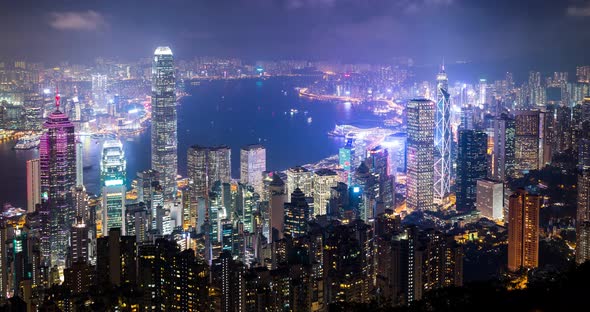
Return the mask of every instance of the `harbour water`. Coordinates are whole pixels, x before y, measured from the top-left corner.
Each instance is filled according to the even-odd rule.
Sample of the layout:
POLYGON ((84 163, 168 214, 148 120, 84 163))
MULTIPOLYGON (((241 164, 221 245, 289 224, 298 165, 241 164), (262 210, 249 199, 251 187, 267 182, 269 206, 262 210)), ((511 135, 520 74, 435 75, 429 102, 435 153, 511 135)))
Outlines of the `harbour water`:
MULTIPOLYGON (((194 144, 205 145, 226 144, 232 148, 232 177, 239 178, 239 151, 241 146, 256 143, 263 144, 267 149, 267 170, 282 170, 292 166, 315 162, 337 153, 339 147, 344 143, 342 138, 331 137, 326 134, 336 125, 344 123, 367 126, 376 126, 376 118, 369 112, 355 108, 350 104, 342 103, 311 101, 300 98, 294 88, 311 82, 308 78, 290 78, 253 79, 203 82, 197 86, 189 86, 187 91, 191 95, 180 100, 178 111, 178 154, 179 174, 186 176, 187 148, 194 144)), ((26 203, 26 160, 37 157, 38 150, 15 151, 11 149, 15 142, 9 141, 0 144, 0 170, 2 178, 2 187, 0 187, 0 204, 9 202, 16 206, 24 207, 26 203)), ((127 174, 129 182, 135 177, 137 171, 148 169, 150 165, 150 128, 135 137, 122 139, 127 160, 127 174)), ((84 179, 88 192, 99 194, 99 184, 101 141, 86 137, 84 141, 84 179)))

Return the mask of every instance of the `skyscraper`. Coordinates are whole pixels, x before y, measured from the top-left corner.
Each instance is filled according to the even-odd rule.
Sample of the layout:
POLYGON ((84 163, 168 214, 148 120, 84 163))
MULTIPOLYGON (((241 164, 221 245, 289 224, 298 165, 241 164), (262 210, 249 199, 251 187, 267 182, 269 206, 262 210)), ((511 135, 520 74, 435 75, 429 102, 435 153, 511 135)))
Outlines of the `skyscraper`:
POLYGON ((481 215, 491 220, 501 220, 504 218, 503 213, 503 183, 484 179, 477 181, 477 197, 476 206, 478 211, 480 211, 481 215))
POLYGON ((521 174, 527 171, 540 169, 543 164, 543 153, 544 144, 543 140, 544 136, 544 113, 537 110, 532 111, 518 111, 515 116, 515 168, 517 172, 521 174))
POLYGON ((338 182, 338 178, 337 174, 333 170, 327 169, 320 169, 314 172, 313 181, 314 216, 321 215, 326 215, 327 211, 327 207, 329 202, 331 193, 331 189, 336 186, 338 182))
POLYGON ((494 121, 494 150, 493 155, 494 159, 493 168, 493 178, 497 181, 506 182, 508 177, 513 176, 515 167, 515 148, 514 144, 515 134, 515 121, 506 114, 503 114, 494 121))
POLYGON ((434 102, 424 99, 414 99, 409 102, 406 109, 407 119, 407 186, 406 191, 407 205, 408 211, 421 210, 430 210, 434 209, 433 201, 434 163, 434 102))
POLYGON ((576 232, 577 236, 576 249, 576 262, 580 264, 590 259, 590 139, 581 139, 579 146, 579 153, 577 171, 577 210, 576 223, 577 227, 576 232))
POLYGON ((34 159, 27 161, 26 166, 27 190, 27 213, 35 212, 35 206, 41 203, 40 173, 40 163, 39 159, 34 159))
POLYGON ((227 146, 221 146, 207 147, 195 145, 189 148, 187 157, 188 165, 188 176, 193 182, 193 195, 197 197, 205 197, 210 190, 213 183, 220 181, 223 183, 229 183, 231 179, 231 149, 227 146))
POLYGON ((297 187, 291 195, 290 203, 285 203, 284 209, 285 214, 284 221, 284 230, 285 234, 289 234, 293 237, 298 237, 307 234, 307 223, 309 219, 309 206, 305 198, 305 194, 297 187))
POLYGON ((527 269, 532 269, 538 267, 539 235, 539 215, 541 203, 541 197, 530 193, 523 189, 519 189, 510 196, 509 203, 508 230, 508 270, 515 272, 522 268, 527 269))
POLYGON ((288 169, 287 174, 287 183, 286 187, 287 195, 292 194, 298 187, 306 196, 310 197, 312 194, 312 185, 313 173, 305 168, 303 167, 297 166, 288 169))
POLYGON ((169 200, 174 198, 176 194, 177 158, 177 118, 175 84, 175 74, 173 53, 169 47, 159 47, 155 50, 152 71, 152 96, 151 101, 152 111, 151 144, 152 169, 159 172, 165 199, 169 200))
POLYGON ((92 88, 92 92, 93 100, 96 105, 101 108, 106 108, 107 102, 107 76, 103 74, 93 74, 91 77, 92 88))
POLYGON ((101 164, 101 180, 103 203, 103 235, 107 236, 111 228, 120 228, 124 232, 124 227, 125 223, 124 218, 125 197, 126 189, 125 185, 126 181, 126 163, 122 143, 118 140, 109 140, 104 142, 103 146, 101 164))
POLYGON ((266 149, 261 145, 249 145, 242 148, 240 152, 240 183, 252 185, 257 193, 263 194, 263 172, 266 171, 266 149))
POLYGON ((46 131, 41 138, 39 147, 41 194, 41 199, 44 212, 49 214, 49 222, 43 230, 42 241, 43 241, 42 252, 46 260, 50 259, 51 265, 64 265, 67 256, 69 232, 75 216, 71 190, 76 184, 76 142, 74 126, 60 109, 60 98, 59 93, 56 97, 56 109, 47 119, 44 124, 46 131))
POLYGON ((458 211, 468 212, 475 209, 475 205, 477 194, 477 180, 486 178, 487 174, 487 160, 486 156, 487 144, 487 135, 483 131, 475 130, 460 130, 458 143, 457 166, 456 201, 456 207, 458 211))
POLYGON ((450 114, 450 96, 448 90, 448 79, 443 65, 437 77, 437 91, 435 117, 434 150, 434 202, 437 204, 442 204, 444 199, 450 192, 451 162, 451 137, 450 114))

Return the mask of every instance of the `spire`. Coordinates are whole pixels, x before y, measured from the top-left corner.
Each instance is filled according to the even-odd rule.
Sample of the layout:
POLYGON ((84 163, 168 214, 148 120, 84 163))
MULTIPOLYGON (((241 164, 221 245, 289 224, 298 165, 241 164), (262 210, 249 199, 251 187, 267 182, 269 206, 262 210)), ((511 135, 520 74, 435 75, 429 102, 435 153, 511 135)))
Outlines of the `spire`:
POLYGON ((441 68, 441 72, 445 72, 445 60, 443 56, 441 68))
POLYGON ((60 99, 59 90, 58 86, 56 84, 56 89, 55 102, 56 110, 59 110, 60 103, 60 99))

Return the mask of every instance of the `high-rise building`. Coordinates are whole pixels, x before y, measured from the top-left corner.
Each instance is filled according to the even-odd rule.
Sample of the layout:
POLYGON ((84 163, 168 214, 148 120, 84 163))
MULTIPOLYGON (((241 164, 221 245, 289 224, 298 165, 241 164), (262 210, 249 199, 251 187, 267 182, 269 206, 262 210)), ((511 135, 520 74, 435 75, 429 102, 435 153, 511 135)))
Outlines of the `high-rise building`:
POLYGON ((107 236, 111 228, 119 228, 125 233, 124 209, 125 205, 126 189, 125 185, 126 181, 126 163, 122 143, 118 140, 109 140, 104 142, 101 157, 101 179, 103 203, 103 227, 103 235, 107 236))
POLYGON ((291 195, 290 203, 285 203, 284 210, 285 210, 284 225, 284 233, 296 238, 297 237, 305 235, 307 232, 307 223, 309 220, 309 206, 305 198, 305 194, 297 187, 291 195))
POLYGON ((72 226, 71 233, 70 260, 70 263, 83 262, 88 263, 90 255, 90 249, 89 228, 81 219, 72 226))
POLYGON ((448 78, 443 65, 437 77, 437 91, 435 115, 434 148, 434 203, 439 204, 443 204, 444 199, 450 193, 451 175, 451 133, 450 116, 451 110, 450 95, 448 91, 448 78))
POLYGON ((513 176, 515 167, 515 148, 514 144, 515 134, 515 120, 504 114, 503 114, 494 121, 494 140, 495 138, 493 157, 493 172, 492 177, 496 180, 502 182, 506 182, 508 177, 513 176))
POLYGON ((40 163, 39 159, 34 159, 27 161, 26 166, 27 190, 27 213, 34 212, 37 204, 41 204, 40 171, 40 163))
POLYGON ((477 198, 476 205, 478 212, 479 210, 482 216, 491 220, 501 220, 504 218, 503 213, 503 187, 504 189, 503 183, 485 179, 477 180, 477 198))
POLYGON ((273 179, 269 186, 270 197, 269 200, 269 230, 271 242, 283 238, 284 219, 285 217, 284 206, 287 199, 287 196, 285 192, 285 184, 282 180, 278 175, 279 174, 273 173, 273 179))
POLYGON ((544 165, 543 161, 544 151, 544 113, 537 110, 531 111, 518 111, 515 116, 515 168, 518 174, 532 170, 538 170, 544 165))
POLYGON ((352 172, 356 169, 352 164, 355 157, 355 150, 353 146, 353 139, 349 138, 345 146, 339 149, 339 164, 340 168, 344 170, 348 176, 348 184, 350 184, 352 172))
POLYGON ((107 94, 107 86, 108 80, 107 75, 101 74, 94 74, 91 76, 92 90, 92 94, 94 102, 99 108, 106 108, 108 103, 107 94))
POLYGON ((487 145, 487 135, 483 131, 475 130, 460 130, 458 143, 457 166, 456 199, 456 210, 465 212, 474 210, 477 196, 477 180, 486 178, 487 174, 487 159, 486 155, 487 145))
POLYGON ((187 157, 188 165, 188 176, 193 182, 193 195, 197 197, 202 197, 206 198, 208 193, 215 182, 219 181, 223 183, 229 183, 231 179, 231 149, 227 146, 221 146, 207 147, 195 145, 189 148, 187 157))
POLYGON ((56 109, 47 119, 44 124, 46 131, 41 137, 39 149, 41 199, 44 212, 49 214, 49 222, 43 230, 42 239, 43 243, 42 253, 46 260, 50 259, 51 265, 64 265, 67 255, 68 244, 70 229, 73 223, 75 214, 71 190, 76 184, 76 142, 74 126, 60 109, 60 96, 56 94, 56 109))
POLYGON ((523 269, 532 269, 538 267, 539 237, 539 217, 541 202, 541 197, 530 193, 523 189, 519 189, 511 195, 509 201, 508 230, 508 269, 514 272, 523 269))
POLYGON ((407 207, 409 211, 420 210, 430 210, 434 209, 433 201, 434 163, 434 102, 424 99, 416 99, 410 101, 407 105, 406 111, 407 117, 407 185, 406 189, 407 207))
POLYGON ((249 145, 242 148, 240 152, 240 183, 252 185, 257 193, 263 194, 264 185, 263 184, 263 174, 266 170, 266 149, 261 145, 249 145))
POLYGON ((576 261, 579 265, 590 259, 590 139, 580 139, 577 172, 577 208, 576 223, 577 227, 576 232, 577 236, 576 249, 576 261))
POLYGON ((307 197, 311 197, 312 193, 312 188, 313 172, 310 171, 303 167, 298 166, 287 169, 287 181, 286 190, 288 195, 293 193, 298 187, 307 197))
POLYGON ((331 193, 331 189, 337 185, 338 181, 338 175, 333 170, 327 169, 320 169, 314 172, 313 181, 314 217, 320 215, 326 215, 331 193))
POLYGON ((177 160, 177 131, 176 86, 173 51, 168 47, 159 47, 155 50, 152 71, 152 94, 151 101, 152 115, 151 138, 151 155, 152 169, 159 172, 165 199, 168 200, 175 198, 176 194, 177 160))
POLYGON ((77 139, 76 144, 76 186, 82 186, 84 185, 83 172, 84 167, 83 162, 83 143, 77 139))

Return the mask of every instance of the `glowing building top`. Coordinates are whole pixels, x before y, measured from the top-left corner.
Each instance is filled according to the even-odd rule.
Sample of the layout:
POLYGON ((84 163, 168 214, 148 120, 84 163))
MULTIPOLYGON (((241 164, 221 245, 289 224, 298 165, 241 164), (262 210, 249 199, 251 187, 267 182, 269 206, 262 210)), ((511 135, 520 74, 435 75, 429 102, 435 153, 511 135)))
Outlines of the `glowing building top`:
POLYGON ((123 149, 123 146, 120 140, 106 140, 103 145, 101 160, 101 181, 104 186, 122 185, 125 184, 126 174, 126 162, 123 149))

